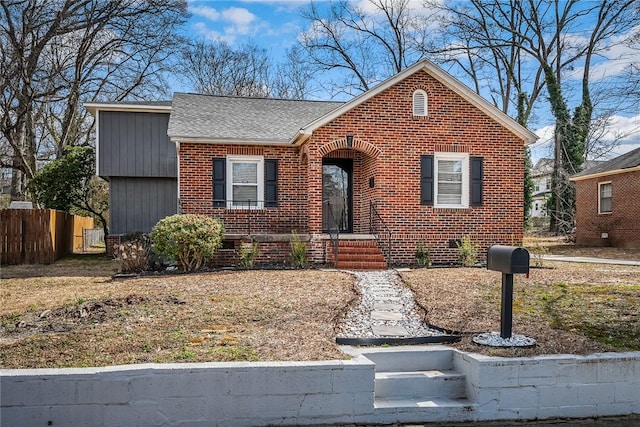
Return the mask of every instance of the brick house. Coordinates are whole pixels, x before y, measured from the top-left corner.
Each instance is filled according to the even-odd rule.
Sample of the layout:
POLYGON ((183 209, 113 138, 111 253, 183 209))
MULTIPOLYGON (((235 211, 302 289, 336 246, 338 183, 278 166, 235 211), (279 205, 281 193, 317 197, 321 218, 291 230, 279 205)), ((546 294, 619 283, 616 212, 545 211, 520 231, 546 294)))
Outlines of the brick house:
MULTIPOLYGON (((153 171, 146 163, 167 159, 153 154, 156 146, 164 146, 168 155, 175 155, 175 177, 165 176, 168 194, 170 181, 175 185, 175 212, 207 214, 224 220, 227 233, 217 263, 232 263, 241 241, 250 240, 260 243, 260 261, 278 262, 287 258, 292 230, 306 240, 312 262, 333 263, 337 254, 339 266, 347 268, 381 268, 391 264, 413 264, 418 242, 430 247, 433 263, 455 262, 458 254, 455 242, 468 235, 483 255, 491 244, 521 242, 523 231, 523 203, 524 145, 536 141, 536 136, 431 62, 423 60, 346 103, 225 97, 175 93, 170 107, 145 109, 142 104, 86 104, 97 119, 98 172, 107 177, 115 167, 101 163, 125 162, 130 166, 122 175, 135 174, 140 184, 146 177, 135 165, 153 171), (144 117, 167 115, 169 120, 155 118, 166 127, 152 129, 144 117), (142 143, 148 148, 134 152, 142 143), (136 160, 141 154, 146 160, 136 160)), ((150 223, 171 212, 145 213, 154 202, 148 201, 138 213, 135 208, 126 215, 146 214, 150 223)), ((113 238, 134 231, 112 223, 113 238)), ((131 196, 112 195, 112 199, 124 202, 131 196)), ((145 189, 140 187, 129 194, 135 196, 145 189)))
POLYGON ((640 186, 640 147, 625 154, 579 173, 569 178, 576 184, 576 244, 586 246, 610 246, 634 248, 640 248, 640 186))

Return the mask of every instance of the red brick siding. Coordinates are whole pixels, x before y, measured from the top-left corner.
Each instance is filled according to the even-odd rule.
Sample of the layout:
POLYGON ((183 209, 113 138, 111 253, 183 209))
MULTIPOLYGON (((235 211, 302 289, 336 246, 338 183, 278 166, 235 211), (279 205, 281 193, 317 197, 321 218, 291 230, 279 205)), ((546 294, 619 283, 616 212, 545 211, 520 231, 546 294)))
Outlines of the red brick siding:
POLYGON ((180 180, 180 200, 183 213, 195 213, 209 215, 223 220, 228 233, 289 233, 293 230, 300 232, 307 232, 307 217, 305 183, 306 179, 301 172, 301 162, 299 150, 289 147, 263 147, 227 146, 215 144, 191 143, 181 143, 179 148, 180 180), (263 155, 265 159, 278 159, 278 207, 261 210, 229 210, 223 207, 213 207, 213 190, 212 186, 213 166, 213 158, 236 154, 255 155, 263 155))
POLYGON ((640 171, 633 171, 577 181, 576 182, 576 244, 586 246, 613 246, 635 248, 640 248, 640 199, 636 196, 640 194, 640 171), (599 182, 611 182, 612 194, 612 212, 608 214, 598 214, 599 182), (603 232, 608 233, 608 238, 604 239, 600 236, 603 232))
MULTIPOLYGON (((366 156, 375 175, 375 187, 372 191, 353 197, 375 200, 382 218, 393 231, 393 257, 395 262, 412 263, 418 240, 422 240, 433 249, 434 262, 451 262, 456 260, 457 250, 449 248, 449 241, 469 234, 475 243, 481 246, 481 259, 489 245, 499 243, 508 244, 521 242, 523 230, 523 141, 424 72, 415 74, 350 111, 315 132, 309 142, 309 196, 310 200, 309 227, 311 233, 319 232, 321 221, 321 182, 311 177, 320 176, 322 156, 332 157, 324 147, 338 140, 343 140, 348 133, 380 151, 378 157, 366 156), (466 209, 443 209, 420 205, 420 155, 437 152, 464 152, 484 158, 483 206, 466 209), (412 114, 412 93, 417 88, 424 88, 428 94, 429 118, 415 118, 412 114)), ((368 215, 363 215, 356 229, 368 228, 368 215)), ((361 181, 368 183, 369 175, 361 181)))
MULTIPOLYGON (((438 263, 456 261, 457 250, 449 248, 449 240, 468 235, 481 247, 481 259, 490 244, 509 244, 521 242, 523 230, 523 141, 478 109, 424 72, 418 72, 317 130, 300 150, 289 147, 227 146, 212 144, 180 143, 180 192, 182 211, 186 213, 203 213, 223 219, 229 232, 245 233, 250 220, 254 233, 288 233, 291 229, 318 236, 322 227, 322 157, 345 157, 354 159, 354 233, 369 233, 369 205, 374 200, 383 219, 393 231, 393 258, 396 263, 413 263, 415 250, 419 239, 432 248, 432 259, 438 263), (260 211, 234 211, 212 207, 212 159, 230 154, 260 154, 267 158, 279 158, 279 208, 260 211), (420 205, 420 156, 437 152, 463 152, 484 158, 483 206, 464 209, 441 209, 420 205), (412 93, 420 87, 428 94, 428 117, 412 117, 412 93), (353 149, 346 149, 344 142, 346 134, 355 135, 353 149), (375 187, 368 187, 371 176, 375 181, 375 187)), ((313 237, 308 247, 312 261, 323 262, 326 258, 326 241, 313 237)))

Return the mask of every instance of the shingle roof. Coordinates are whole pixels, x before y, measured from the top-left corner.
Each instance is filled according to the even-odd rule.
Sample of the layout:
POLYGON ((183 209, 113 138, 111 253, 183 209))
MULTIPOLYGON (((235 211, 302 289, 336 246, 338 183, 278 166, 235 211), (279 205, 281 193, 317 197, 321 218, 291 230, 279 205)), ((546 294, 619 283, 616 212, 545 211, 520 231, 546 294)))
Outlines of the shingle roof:
POLYGON ((248 98, 217 96, 181 93, 174 93, 168 129, 168 134, 171 139, 231 140, 278 142, 289 142, 303 126, 342 105, 342 102, 307 101, 259 98, 248 98))
POLYGON ((576 178, 620 170, 640 166, 640 147, 639 147, 625 154, 619 156, 613 159, 599 164, 592 167, 572 176, 572 178, 576 178))

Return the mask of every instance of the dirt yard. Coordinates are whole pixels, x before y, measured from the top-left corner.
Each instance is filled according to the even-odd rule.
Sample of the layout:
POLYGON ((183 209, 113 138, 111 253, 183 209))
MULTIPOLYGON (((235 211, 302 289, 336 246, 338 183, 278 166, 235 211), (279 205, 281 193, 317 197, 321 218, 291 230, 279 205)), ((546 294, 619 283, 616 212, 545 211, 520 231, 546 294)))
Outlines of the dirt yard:
MULTIPOLYGON (((77 255, 48 266, 13 266, 0 268, 0 368, 74 367, 156 362, 241 361, 266 360, 316 360, 345 358, 335 345, 335 327, 357 297, 352 276, 346 273, 314 270, 250 271, 223 271, 195 274, 157 275, 127 279, 112 279, 117 267, 115 261, 96 255, 77 255)), ((500 274, 481 268, 436 268, 412 270, 401 275, 425 310, 424 316, 431 324, 465 333, 462 341, 454 346, 469 351, 505 356, 562 353, 582 354, 603 351, 640 350, 640 267, 544 262, 542 268, 533 268, 529 278, 515 276, 513 332, 536 338, 538 345, 531 349, 497 350, 472 344, 471 337, 475 332, 500 331, 500 274)), ((552 241, 549 251, 572 250, 571 246, 552 241)), ((630 256, 640 260, 640 252, 630 256)))

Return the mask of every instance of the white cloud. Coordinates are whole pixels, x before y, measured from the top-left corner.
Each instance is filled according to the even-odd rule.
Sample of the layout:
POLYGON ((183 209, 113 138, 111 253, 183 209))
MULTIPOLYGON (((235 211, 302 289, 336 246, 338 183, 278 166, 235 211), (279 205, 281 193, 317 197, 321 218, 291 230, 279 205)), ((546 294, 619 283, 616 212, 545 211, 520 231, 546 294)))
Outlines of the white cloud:
POLYGON ((211 21, 215 22, 219 20, 221 15, 216 9, 210 7, 204 6, 189 6, 188 10, 193 14, 199 16, 206 18, 211 21))
MULTIPOLYGON (((596 60, 591 66, 589 70, 592 82, 620 75, 631 63, 636 62, 639 54, 637 46, 632 47, 624 41, 631 35, 640 31, 640 27, 635 27, 625 34, 611 37, 608 41, 608 45, 600 54, 602 60, 596 60)), ((578 66, 566 77, 577 79, 581 79, 584 71, 584 66, 578 66)), ((579 37, 574 38, 581 43, 587 43, 586 39, 579 37)))
POLYGON ((230 7, 230 8, 223 10, 222 13, 224 20, 231 22, 236 25, 242 26, 244 25, 248 25, 255 21, 258 18, 246 8, 230 7))
POLYGON ((189 11, 195 16, 204 18, 206 20, 193 23, 193 28, 197 34, 209 40, 221 40, 231 44, 235 43, 237 36, 255 35, 256 31, 268 29, 268 23, 262 21, 254 14, 245 8, 239 7, 230 7, 220 10, 207 6, 199 6, 192 4, 189 7, 189 11), (218 26, 216 29, 212 28, 211 24, 218 26))
MULTIPOLYGON (((625 153, 640 146, 640 115, 631 117, 617 116, 611 117, 610 124, 607 130, 601 138, 603 141, 613 141, 619 138, 619 144, 609 156, 612 158, 625 153)), ((530 146, 534 162, 541 157, 553 157, 553 148, 554 125, 548 125, 534 131, 535 134, 539 136, 539 141, 530 146)))

